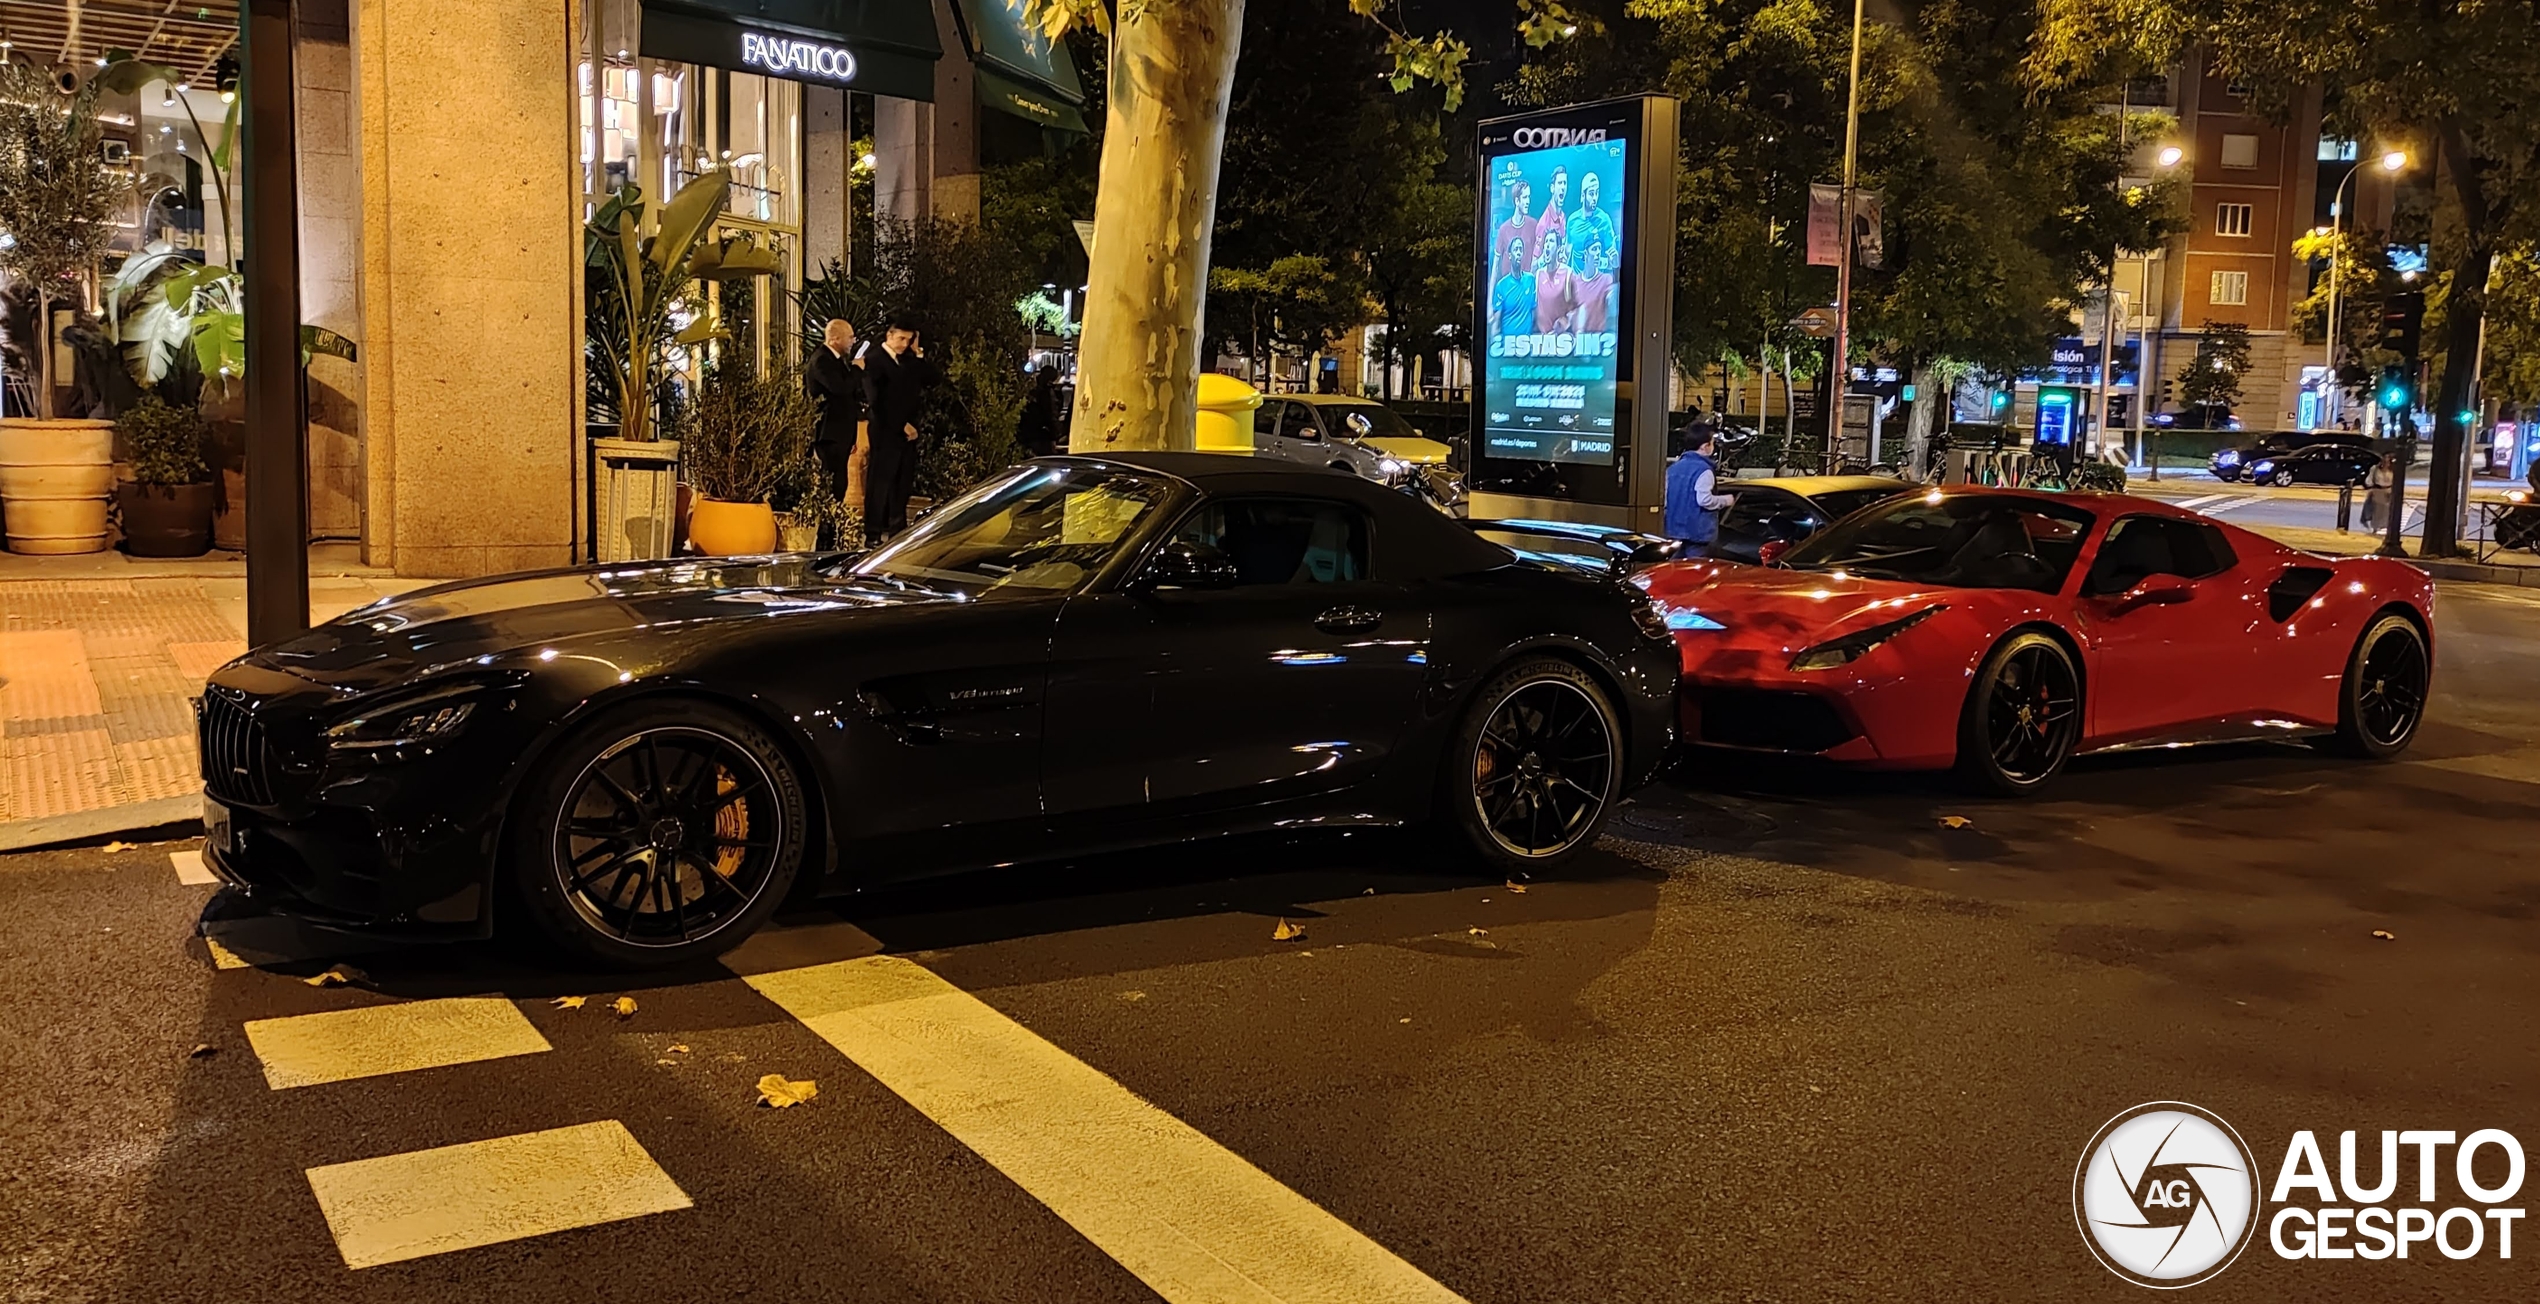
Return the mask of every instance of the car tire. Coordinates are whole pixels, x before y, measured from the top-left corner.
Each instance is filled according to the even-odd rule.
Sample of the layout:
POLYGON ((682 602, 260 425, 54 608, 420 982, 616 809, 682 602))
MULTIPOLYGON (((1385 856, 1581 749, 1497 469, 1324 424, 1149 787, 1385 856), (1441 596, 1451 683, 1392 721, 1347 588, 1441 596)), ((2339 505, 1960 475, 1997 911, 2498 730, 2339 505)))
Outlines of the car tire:
POLYGON ((1957 771, 1963 783, 1981 795, 2025 796, 2037 791, 2058 775, 2079 745, 2083 702, 2078 668, 2062 643, 2039 630, 2027 630, 2010 635, 1989 652, 1972 679, 1960 717, 1957 771))
POLYGON ((531 922, 555 945, 579 959, 624 969, 665 968, 718 956, 754 932, 791 892, 805 848, 807 801, 800 779, 775 737, 730 709, 689 699, 655 699, 614 708, 576 730, 545 757, 511 811, 506 847, 510 886, 531 922))
POLYGON ((2270 483, 2277 487, 2292 487, 2296 482, 2296 477, 2292 471, 2285 469, 2278 469, 2270 479, 2270 483))
POLYGON ((1512 878, 1550 873, 1591 846, 1620 798, 1625 759, 1620 719, 1604 688, 1577 664, 1551 657, 1527 658, 1494 674, 1473 697, 1442 764, 1439 799, 1448 824, 1471 854, 1491 872, 1512 878))
POLYGON ((2384 612, 2373 619, 2358 639, 2341 681, 2337 732, 2323 741, 2332 752, 2359 759, 2378 760, 2393 758, 2408 747, 2422 718, 2430 684, 2431 656, 2423 634, 2412 620, 2396 612, 2384 612))

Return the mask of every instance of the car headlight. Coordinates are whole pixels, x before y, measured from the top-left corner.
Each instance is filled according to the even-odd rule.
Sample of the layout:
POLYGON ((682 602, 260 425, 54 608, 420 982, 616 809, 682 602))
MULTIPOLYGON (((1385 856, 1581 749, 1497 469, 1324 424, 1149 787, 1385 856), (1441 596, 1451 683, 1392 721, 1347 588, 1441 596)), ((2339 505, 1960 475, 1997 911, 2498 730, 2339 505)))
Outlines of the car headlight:
POLYGON ((330 752, 341 754, 393 754, 399 749, 425 744, 455 735, 475 713, 485 686, 470 684, 384 703, 329 727, 324 734, 330 752))
POLYGON ((2252 464, 2251 469, 2254 474, 2266 474, 2274 468, 2273 460, 2262 460, 2252 464))
POLYGON ((1802 672, 1835 668, 1858 659, 1876 647, 1947 609, 1946 604, 1937 604, 1908 616, 1810 647, 1795 655, 1789 665, 1789 670, 1802 672))
POLYGON ((2223 450, 2214 454, 2214 464, 2218 466, 2226 466, 2233 465, 2239 462, 2239 456, 2235 451, 2223 450))

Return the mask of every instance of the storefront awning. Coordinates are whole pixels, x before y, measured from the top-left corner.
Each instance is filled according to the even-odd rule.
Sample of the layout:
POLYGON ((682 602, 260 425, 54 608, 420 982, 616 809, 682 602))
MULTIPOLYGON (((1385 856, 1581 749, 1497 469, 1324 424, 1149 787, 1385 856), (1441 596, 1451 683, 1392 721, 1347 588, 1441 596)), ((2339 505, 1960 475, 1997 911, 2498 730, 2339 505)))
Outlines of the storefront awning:
POLYGON ((930 5, 923 0, 643 0, 641 54, 921 102, 933 100, 934 63, 942 57, 930 5))
POLYGON ((1052 41, 1027 17, 1023 6, 1003 0, 955 0, 955 12, 974 61, 981 106, 1010 113, 1041 125, 1080 133, 1087 130, 1081 111, 1086 96, 1067 48, 1052 41))

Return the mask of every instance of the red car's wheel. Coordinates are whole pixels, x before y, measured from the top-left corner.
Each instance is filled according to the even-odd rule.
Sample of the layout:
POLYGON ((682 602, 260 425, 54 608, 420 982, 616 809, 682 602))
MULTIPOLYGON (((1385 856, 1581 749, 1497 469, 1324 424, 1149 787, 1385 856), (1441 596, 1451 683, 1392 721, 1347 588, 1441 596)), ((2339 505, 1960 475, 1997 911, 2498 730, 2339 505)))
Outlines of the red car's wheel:
POLYGON ((2042 632, 2028 631, 2008 637, 1989 654, 1975 676, 1960 720, 1958 769, 1963 777, 1980 791, 2002 795, 2028 795, 2054 777, 2072 756, 2081 734, 2081 696, 2077 669, 2063 645, 2042 632))
POLYGON ((2342 753, 2368 759, 2384 759, 2405 750, 2421 720, 2430 684, 2430 659, 2424 637, 2413 622, 2396 612, 2377 616, 2358 640, 2342 682, 2339 727, 2332 744, 2342 753))

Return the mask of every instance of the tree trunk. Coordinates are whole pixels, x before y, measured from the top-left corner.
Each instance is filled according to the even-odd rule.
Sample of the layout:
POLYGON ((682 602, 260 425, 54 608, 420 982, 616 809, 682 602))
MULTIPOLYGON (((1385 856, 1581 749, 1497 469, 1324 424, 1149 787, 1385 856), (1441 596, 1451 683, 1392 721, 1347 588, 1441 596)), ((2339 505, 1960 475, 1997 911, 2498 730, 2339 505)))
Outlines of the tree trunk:
POLYGON ((36 320, 31 343, 35 356, 34 378, 36 382, 32 415, 47 421, 55 416, 54 376, 54 338, 50 296, 39 281, 36 287, 36 320))
POLYGON ((1070 446, 1076 453, 1192 447, 1195 441, 1203 310, 1225 122, 1242 27, 1243 0, 1151 0, 1140 6, 1123 5, 1114 26, 1106 127, 1070 446))
POLYGON ((2446 300, 2444 370, 2435 406, 2435 432, 2427 470, 2426 518, 2419 553, 2427 557, 2449 556, 2461 551, 2458 531, 2469 430, 2461 415, 2471 401, 2499 215, 2491 211, 2485 192, 2482 164, 2475 160, 2457 123, 2447 118, 2437 127, 2461 207, 2465 240, 2446 300))
POLYGON ((1920 473, 1929 463, 1928 453, 1939 397, 1936 393, 1936 373, 1931 364, 1925 363, 1912 370, 1916 397, 1909 419, 1907 439, 1908 478, 1921 479, 1920 473))

